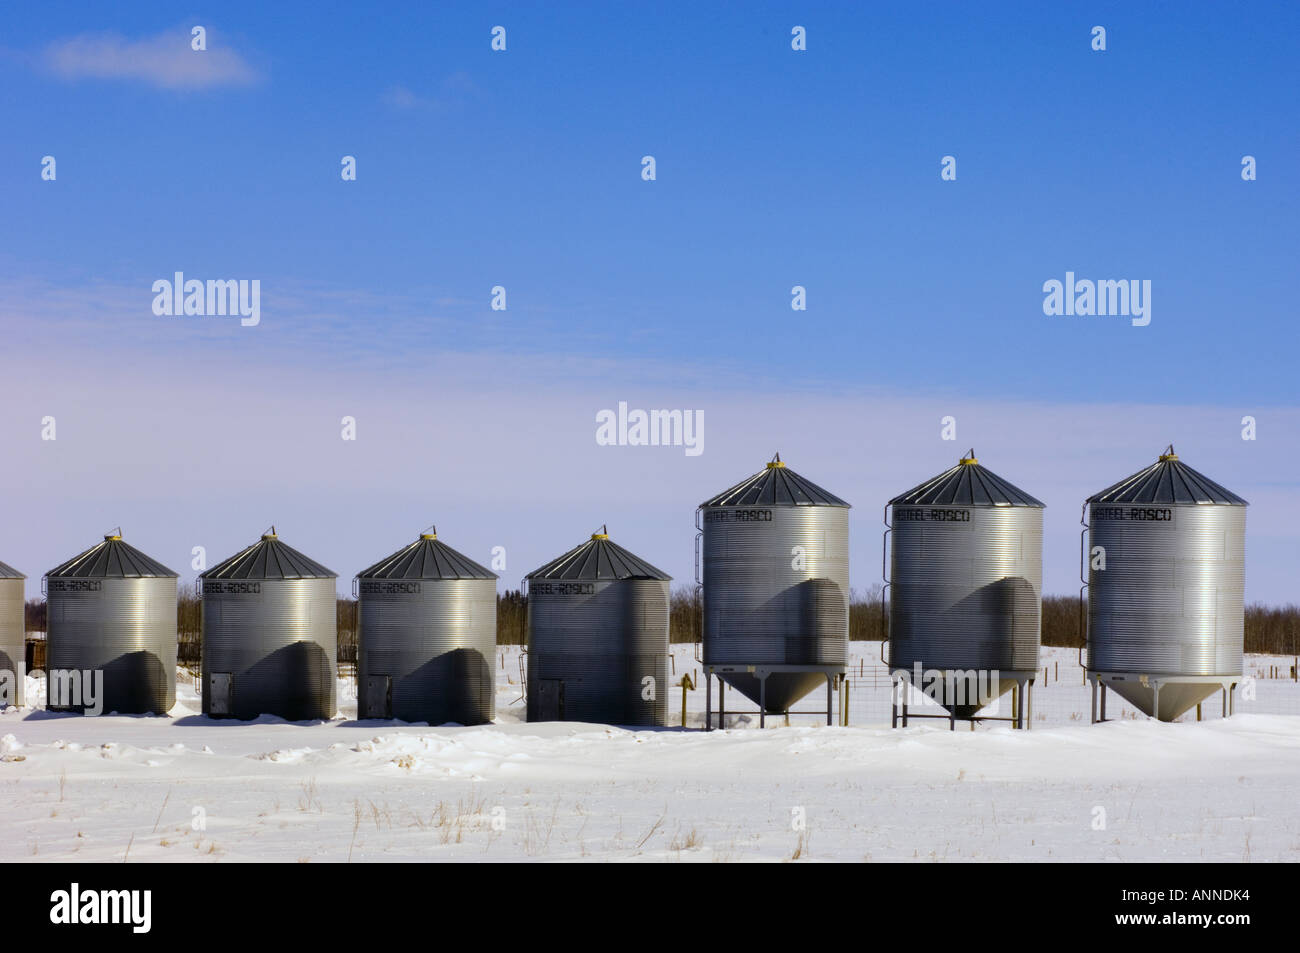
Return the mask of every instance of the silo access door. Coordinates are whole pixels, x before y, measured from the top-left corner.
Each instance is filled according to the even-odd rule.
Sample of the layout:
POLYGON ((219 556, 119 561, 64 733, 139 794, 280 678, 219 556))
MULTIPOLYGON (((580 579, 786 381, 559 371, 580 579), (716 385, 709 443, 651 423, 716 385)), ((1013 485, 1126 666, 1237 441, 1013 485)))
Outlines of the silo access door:
POLYGON ((539 679, 538 686, 538 721, 565 721, 564 686, 564 681, 560 679, 539 679))
POLYGON ((231 709, 233 680, 231 673, 211 673, 209 677, 209 716, 231 715, 231 709))
POLYGON ((385 675, 366 675, 365 710, 360 713, 360 717, 370 719, 392 719, 391 676, 385 675))

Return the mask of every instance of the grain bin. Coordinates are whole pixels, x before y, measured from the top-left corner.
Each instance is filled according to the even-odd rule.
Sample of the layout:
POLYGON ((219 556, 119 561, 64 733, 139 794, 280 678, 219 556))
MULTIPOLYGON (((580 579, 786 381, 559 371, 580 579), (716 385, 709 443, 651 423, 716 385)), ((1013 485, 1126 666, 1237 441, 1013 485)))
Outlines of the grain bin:
POLYGON ((175 703, 178 574, 123 541, 120 529, 90 549, 47 572, 45 579, 47 598, 47 709, 90 713, 167 713, 175 703), (93 698, 93 680, 102 678, 102 694, 93 698))
POLYGON ((496 575, 439 540, 433 530, 358 574, 356 584, 359 608, 358 709, 359 718, 393 718, 437 724, 453 722, 469 725, 487 723, 495 717, 496 575))
POLYGON ((1221 689, 1225 695, 1225 713, 1230 692, 1242 676, 1244 613, 1245 500, 1181 462, 1171 445, 1153 464, 1088 499, 1085 504, 1087 535, 1083 557, 1088 567, 1088 672, 1096 690, 1106 688, 1112 689, 1147 714, 1169 722, 1221 689))
POLYGON ((208 716, 250 719, 266 713, 290 720, 330 719, 336 712, 337 603, 335 573, 280 541, 273 527, 256 543, 201 574, 203 594, 202 711, 208 716))
POLYGON ((798 475, 777 456, 759 472, 701 504, 697 512, 703 588, 703 653, 706 673, 715 673, 769 713, 783 712, 815 688, 843 673, 847 662, 849 575, 848 536, 848 503, 798 475))
MULTIPOLYGON (((896 678, 902 677, 949 711, 948 718, 974 719, 979 709, 1013 687, 1031 684, 1038 670, 1041 635, 1043 504, 981 465, 972 450, 953 467, 889 501, 886 540, 889 551, 889 666, 896 678)), ((1012 720, 1023 726, 1022 691, 1012 720)))
POLYGON ((22 707, 25 703, 25 575, 0 561, 0 710, 9 705, 22 707))
POLYGON ((668 722, 669 576, 612 541, 604 529, 584 543, 527 575, 528 668, 527 721, 582 721, 634 726, 663 726, 668 722))

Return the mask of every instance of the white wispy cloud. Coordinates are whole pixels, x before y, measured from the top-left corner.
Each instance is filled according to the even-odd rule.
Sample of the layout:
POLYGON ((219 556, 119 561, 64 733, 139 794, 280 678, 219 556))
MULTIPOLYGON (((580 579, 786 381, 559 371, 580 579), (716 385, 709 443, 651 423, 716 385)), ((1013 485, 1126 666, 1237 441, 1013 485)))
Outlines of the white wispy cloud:
POLYGON ((191 48, 190 27, 166 30, 156 35, 134 39, 115 33, 88 33, 53 42, 44 49, 40 61, 46 70, 66 80, 103 79, 137 81, 168 89, 198 89, 249 85, 259 80, 259 74, 239 52, 216 43, 210 28, 207 35, 207 49, 198 52, 191 48))
POLYGON ((389 107, 399 110, 412 110, 443 111, 457 106, 479 94, 479 89, 465 72, 457 72, 445 78, 440 84, 435 94, 420 93, 403 84, 395 84, 386 89, 380 98, 389 107))
MULTIPOLYGON (((495 544, 510 551, 504 586, 608 522, 619 540, 685 584, 694 577, 695 506, 758 469, 776 452, 809 478, 851 502, 851 584, 864 589, 881 579, 882 506, 892 496, 949 467, 970 447, 994 471, 1045 502, 1044 592, 1078 592, 1081 501, 1149 463, 1171 440, 1186 462, 1248 499, 1248 600, 1294 602, 1300 507, 1296 484, 1300 406, 1260 406, 1260 440, 1240 440, 1241 407, 1221 405, 1012 400, 939 392, 927 381, 910 389, 804 388, 747 374, 719 373, 710 355, 680 357, 679 366, 582 350, 568 340, 546 351, 520 352, 506 333, 496 349, 463 347, 465 319, 410 296, 264 279, 263 324, 251 329, 225 318, 165 318, 152 315, 150 283, 47 281, 1 278, 0 445, 6 452, 0 484, 11 499, 0 558, 34 576, 121 522, 149 553, 183 571, 196 544, 224 557, 276 521, 299 548, 346 575, 390 551, 408 535, 436 521, 457 546, 485 562, 495 544), (607 447, 595 442, 596 413, 623 400, 632 407, 697 409, 705 412, 705 452, 694 458, 673 447, 607 447), (941 440, 942 418, 957 418, 959 441, 941 440), (344 415, 358 423, 357 441, 340 439, 344 415), (45 417, 57 418, 57 441, 42 440, 45 417)), ((20 263, 0 259, 0 275, 21 272, 20 263)))
POLYGON ((434 101, 425 98, 418 95, 407 86, 399 84, 391 87, 384 93, 382 99, 388 105, 398 109, 410 109, 434 106, 434 101))

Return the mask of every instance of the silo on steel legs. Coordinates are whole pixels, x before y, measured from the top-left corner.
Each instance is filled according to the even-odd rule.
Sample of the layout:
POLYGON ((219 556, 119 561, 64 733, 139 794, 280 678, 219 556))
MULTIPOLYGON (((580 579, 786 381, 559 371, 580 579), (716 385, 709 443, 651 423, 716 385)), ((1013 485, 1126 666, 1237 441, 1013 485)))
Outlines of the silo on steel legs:
POLYGON ((473 725, 492 721, 495 715, 496 575, 437 539, 433 531, 357 575, 360 631, 358 661, 358 717, 473 725))
POLYGON ((1154 464, 1090 498, 1085 504, 1087 534, 1081 555, 1087 567, 1088 596, 1087 669, 1093 688, 1093 721, 1105 720, 1106 689, 1112 689, 1145 713, 1166 722, 1174 720, 1202 702, 1216 691, 1223 691, 1223 715, 1231 713, 1233 688, 1241 681, 1243 665, 1246 501, 1179 461, 1171 446, 1154 464))
POLYGON ((22 707, 25 703, 25 624, 24 575, 6 564, 0 561, 0 710, 8 706, 22 707))
POLYGON ((725 684, 729 684, 758 705, 762 726, 768 713, 783 713, 819 685, 827 686, 827 724, 833 721, 832 691, 846 672, 848 649, 848 504, 789 469, 778 456, 761 471, 701 504, 697 512, 703 596, 703 646, 706 681, 706 728, 712 728, 712 675, 719 676, 719 724, 725 726, 725 684))
POLYGON ((202 574, 203 591, 202 710, 206 716, 251 719, 266 714, 293 720, 320 720, 333 718, 336 710, 337 611, 336 574, 278 540, 273 527, 260 541, 202 574))
POLYGON ((886 536, 889 553, 889 666, 896 685, 891 724, 906 726, 910 718, 943 718, 954 728, 956 720, 1009 722, 1024 728, 1032 719, 1031 691, 1038 669, 1040 651, 1043 504, 979 464, 972 450, 958 465, 890 501, 887 507, 886 536), (948 711, 947 715, 909 712, 908 695, 913 688, 948 711), (1013 689, 1011 717, 981 716, 978 711, 1013 689))
POLYGON ((604 531, 593 535, 590 540, 528 575, 527 721, 583 721, 632 726, 665 726, 668 718, 669 576, 610 540, 604 531))

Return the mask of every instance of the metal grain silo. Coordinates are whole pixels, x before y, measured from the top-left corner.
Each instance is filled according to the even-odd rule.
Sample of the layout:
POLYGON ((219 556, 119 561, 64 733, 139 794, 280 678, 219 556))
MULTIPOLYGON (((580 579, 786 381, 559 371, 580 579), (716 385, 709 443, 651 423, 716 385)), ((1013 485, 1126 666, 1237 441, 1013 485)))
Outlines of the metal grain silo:
POLYGON ((0 710, 7 705, 23 706, 25 702, 25 600, 24 586, 25 575, 0 561, 0 710), (6 691, 6 685, 11 687, 6 691))
POLYGON ((331 719, 336 711, 337 615, 335 573, 278 540, 273 526, 258 542, 201 574, 203 592, 202 711, 208 716, 250 719, 266 713, 290 720, 331 719))
POLYGON ((177 574, 123 541, 120 532, 104 536, 102 542, 46 573, 47 600, 47 709, 103 713, 167 713, 175 703, 177 644, 177 574), (102 696, 92 701, 87 680, 102 671, 102 696))
POLYGON ((454 722, 469 725, 490 722, 495 716, 495 679, 492 665, 496 646, 496 575, 437 539, 436 531, 428 533, 357 575, 357 591, 359 607, 358 712, 359 718, 391 718, 440 724, 454 722))
POLYGON ((849 596, 848 503, 803 478, 781 462, 778 454, 763 470, 701 504, 697 512, 703 588, 703 650, 706 675, 715 674, 759 705, 764 714, 784 712, 819 685, 828 685, 828 724, 830 717, 829 687, 845 670, 848 653, 848 600, 849 596))
POLYGON ((1244 619, 1244 570, 1246 501, 1181 462, 1171 446, 1152 465, 1086 500, 1088 538, 1083 556, 1088 566, 1088 672, 1093 684, 1094 721, 1099 688, 1104 712, 1105 688, 1112 689, 1147 714, 1169 722, 1221 689, 1224 693, 1224 714, 1229 710, 1230 694, 1242 675, 1244 619))
MULTIPOLYGON (((979 709, 1015 686, 1030 686, 1038 670, 1041 630, 1043 504, 979 464, 973 450, 954 467, 892 499, 887 506, 887 544, 889 548, 889 667, 897 678, 904 674, 910 683, 949 710, 949 718, 974 718, 979 709)), ((1011 721, 1023 727, 1027 691, 1021 690, 1011 721)))
POLYGON ((591 539, 528 575, 528 660, 527 721, 583 721, 635 726, 668 724, 669 576, 613 542, 603 530, 591 539))

